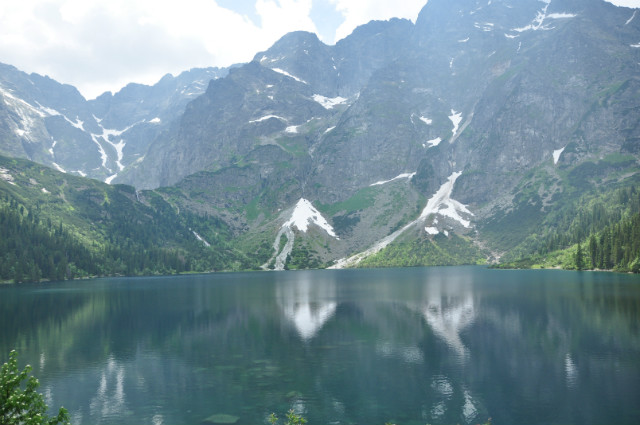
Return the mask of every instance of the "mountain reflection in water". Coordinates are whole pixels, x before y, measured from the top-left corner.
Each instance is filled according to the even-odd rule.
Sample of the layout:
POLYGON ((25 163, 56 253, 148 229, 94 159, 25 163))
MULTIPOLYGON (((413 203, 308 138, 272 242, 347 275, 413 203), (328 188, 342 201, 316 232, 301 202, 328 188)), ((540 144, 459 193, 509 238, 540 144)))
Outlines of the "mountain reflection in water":
POLYGON ((239 416, 241 423, 264 423, 271 411, 281 416, 292 408, 313 423, 475 424, 492 417, 494 424, 599 423, 640 423, 637 401, 640 397, 640 282, 638 277, 608 273, 571 273, 555 271, 501 271, 476 267, 243 273, 111 280, 0 287, 0 354, 17 348, 21 362, 33 364, 49 406, 66 406, 75 424, 191 424, 218 413, 239 416))

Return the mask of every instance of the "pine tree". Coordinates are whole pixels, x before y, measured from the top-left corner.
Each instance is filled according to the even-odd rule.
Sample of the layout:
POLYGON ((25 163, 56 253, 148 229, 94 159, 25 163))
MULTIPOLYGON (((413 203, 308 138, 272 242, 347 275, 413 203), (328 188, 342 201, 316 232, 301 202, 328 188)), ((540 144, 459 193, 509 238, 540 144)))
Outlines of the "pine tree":
POLYGON ((578 242, 575 257, 575 266, 577 270, 583 270, 585 265, 584 262, 583 253, 582 248, 580 242, 578 242))
POLYGON ((589 255, 591 268, 594 269, 597 267, 597 254, 598 250, 597 243, 594 233, 593 235, 592 233, 589 239, 589 255))

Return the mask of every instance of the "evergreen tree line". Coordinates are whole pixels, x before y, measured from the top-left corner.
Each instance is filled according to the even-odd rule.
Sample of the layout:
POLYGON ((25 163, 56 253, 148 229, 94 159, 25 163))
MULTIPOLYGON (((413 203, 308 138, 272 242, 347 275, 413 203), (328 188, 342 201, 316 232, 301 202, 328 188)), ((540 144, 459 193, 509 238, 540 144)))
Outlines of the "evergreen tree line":
POLYGON ((596 234, 592 233, 584 247, 579 242, 576 254, 575 264, 577 269, 585 268, 624 271, 636 273, 640 272, 640 213, 635 213, 631 217, 623 218, 619 222, 609 226, 596 234))
POLYGON ((640 192, 633 186, 618 189, 605 199, 599 199, 593 202, 588 206, 578 206, 568 209, 562 216, 557 218, 556 229, 566 229, 563 231, 552 231, 537 245, 535 252, 541 255, 568 247, 584 241, 604 230, 621 222, 624 218, 640 212, 640 192))
POLYGON ((94 258, 89 251, 65 230, 61 224, 54 226, 49 219, 43 224, 36 214, 29 213, 25 214, 25 209, 12 199, 10 204, 0 208, 0 280, 5 281, 11 280, 17 283, 38 281, 42 279, 59 280, 67 279, 96 273, 94 258))
POLYGON ((580 270, 585 269, 595 269, 640 272, 640 192, 633 186, 618 189, 611 193, 594 200, 587 206, 577 206, 566 211, 558 220, 556 229, 567 229, 563 231, 552 231, 538 242, 533 258, 523 258, 509 265, 514 266, 532 264, 546 255, 555 251, 566 250, 573 246, 577 246, 573 255, 573 268, 580 270))
MULTIPOLYGON (((0 281, 11 281, 17 283, 47 280, 61 280, 95 276, 171 274, 195 271, 208 271, 235 268, 252 268, 251 262, 218 239, 222 238, 211 233, 213 243, 219 242, 219 246, 205 247, 176 216, 170 217, 166 214, 154 214, 151 220, 148 215, 143 219, 130 211, 119 211, 114 208, 104 208, 112 216, 108 223, 101 223, 107 236, 104 241, 93 241, 89 246, 80 242, 76 236, 60 223, 55 224, 48 218, 41 221, 37 207, 29 211, 15 200, 7 197, 4 204, 0 203, 0 281)), ((189 217, 191 223, 197 222, 197 218, 189 217)))

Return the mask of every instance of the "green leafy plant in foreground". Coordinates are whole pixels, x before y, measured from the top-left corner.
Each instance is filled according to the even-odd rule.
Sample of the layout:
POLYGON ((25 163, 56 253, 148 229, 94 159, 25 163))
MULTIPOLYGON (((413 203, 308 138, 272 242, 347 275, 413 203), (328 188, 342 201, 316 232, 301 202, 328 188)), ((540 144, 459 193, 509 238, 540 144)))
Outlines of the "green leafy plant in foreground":
POLYGON ((32 369, 28 364, 21 372, 18 368, 17 355, 15 350, 10 353, 8 362, 3 364, 0 373, 0 425, 51 425, 58 424, 69 425, 69 416, 67 410, 61 407, 56 417, 47 416, 47 407, 41 394, 36 391, 40 382, 33 376, 29 376, 32 369), (24 390, 21 384, 25 381, 24 390))
MULTIPOLYGON (((284 425, 304 425, 308 421, 300 415, 297 415, 293 409, 292 409, 287 412, 286 416, 286 420, 284 425)), ((277 416, 272 412, 268 420, 271 425, 277 425, 278 421, 277 416)))

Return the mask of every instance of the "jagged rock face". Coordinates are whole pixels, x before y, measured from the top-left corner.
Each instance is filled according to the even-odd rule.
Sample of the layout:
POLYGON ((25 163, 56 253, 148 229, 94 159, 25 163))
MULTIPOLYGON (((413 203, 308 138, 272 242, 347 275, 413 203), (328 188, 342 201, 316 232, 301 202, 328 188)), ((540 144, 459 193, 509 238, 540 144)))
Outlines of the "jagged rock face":
POLYGON ((553 20, 553 26, 546 30, 542 37, 538 37, 536 30, 528 29, 519 33, 517 53, 510 61, 510 68, 492 81, 478 101, 470 131, 461 135, 454 148, 456 158, 460 158, 469 170, 477 171, 483 175, 483 185, 467 185, 467 189, 458 195, 462 201, 482 204, 510 186, 504 181, 513 183, 515 177, 542 163, 552 161, 553 152, 571 145, 583 155, 573 157, 576 162, 588 156, 601 156, 626 150, 638 137, 638 66, 633 57, 638 58, 638 51, 622 40, 631 40, 638 36, 638 29, 630 30, 624 24, 631 15, 601 2, 559 2, 551 1, 547 15, 562 16, 553 20), (613 14, 620 19, 612 28, 603 26, 601 18, 604 14, 609 20, 613 14), (630 60, 619 60, 626 55, 630 60))
POLYGON ((373 22, 357 29, 352 35, 333 46, 323 45, 315 35, 299 32, 290 34, 225 79, 212 83, 205 96, 190 104, 177 129, 157 140, 141 165, 123 180, 145 187, 174 184, 188 174, 206 169, 222 169, 263 144, 283 145, 293 126, 297 126, 298 158, 313 158, 305 186, 314 189, 313 195, 325 202, 338 202, 372 181, 416 170, 421 161, 431 162, 438 171, 429 187, 436 187, 453 170, 492 168, 506 173, 538 164, 575 135, 575 129, 593 103, 590 99, 594 91, 606 90, 606 85, 632 78, 639 50, 631 47, 638 32, 636 21, 625 25, 630 10, 616 8, 600 0, 578 1, 466 1, 448 2, 434 0, 427 4, 414 25, 407 21, 373 22), (313 99, 313 95, 347 99, 340 107, 323 111, 313 99))
POLYGON ((322 120, 329 113, 313 97, 313 90, 307 84, 254 63, 232 71, 228 78, 213 81, 206 94, 189 104, 179 126, 165 139, 160 139, 159 145, 150 150, 147 159, 135 173, 144 179, 158 182, 154 185, 171 185, 195 171, 207 169, 216 170, 235 164, 238 160, 260 146, 271 145, 281 146, 284 151, 305 157, 309 148, 305 139, 299 136, 297 126, 304 126, 311 119, 322 120), (159 167, 151 166, 158 163, 163 164, 159 167))
MULTIPOLYGON (((638 153, 637 65, 640 60, 640 18, 632 19, 633 11, 597 0, 457 1, 432 0, 425 6, 415 24, 408 21, 373 22, 357 29, 352 35, 333 46, 323 45, 314 34, 299 32, 286 35, 269 50, 256 54, 254 61, 232 72, 227 78, 212 82, 206 94, 190 103, 179 125, 153 143, 143 162, 135 166, 122 180, 144 187, 175 184, 186 176, 201 170, 216 171, 216 179, 231 181, 237 165, 266 146, 277 147, 296 172, 281 172, 262 179, 265 183, 274 178, 284 189, 276 196, 284 209, 301 196, 327 204, 342 202, 372 183, 415 171, 414 187, 429 198, 453 172, 462 172, 453 194, 462 203, 483 206, 509 194, 526 171, 553 160, 553 153, 570 146, 558 159, 560 165, 614 152, 638 153)), ((247 200, 259 195, 253 188, 244 195, 247 200)))
POLYGON ((166 76, 154 86, 131 84, 114 95, 106 93, 94 100, 88 101, 73 87, 36 74, 27 75, 11 66, 0 64, 0 153, 29 159, 62 171, 112 182, 129 165, 143 157, 152 141, 176 119, 182 114, 187 102, 205 92, 209 80, 226 75, 227 70, 210 68, 187 71, 176 77, 166 76))
MULTIPOLYGON (((455 176, 449 195, 470 212, 471 223, 486 220, 498 211, 510 210, 516 188, 531 170, 543 167, 558 181, 563 169, 617 153, 637 161, 640 150, 640 17, 631 9, 616 7, 601 0, 429 0, 414 24, 400 19, 366 24, 334 46, 323 45, 313 33, 290 33, 252 61, 215 80, 208 70, 166 78, 152 88, 130 85, 114 96, 104 95, 90 103, 88 113, 80 96, 57 115, 26 98, 36 115, 47 114, 29 130, 36 142, 5 143, 5 151, 24 153, 45 162, 50 148, 56 160, 72 161, 72 150, 101 145, 105 155, 81 157, 82 170, 97 166, 102 177, 144 188, 175 185, 188 199, 186 205, 228 218, 239 232, 282 226, 274 217, 304 197, 335 221, 340 241, 327 241, 328 250, 347 254, 390 234, 416 219, 425 203, 455 176), (378 191, 372 184, 408 175, 404 186, 397 182, 378 191), (65 133, 54 147, 47 135, 65 133), (211 81, 203 94, 202 73, 211 81)), ((1 79, 5 101, 0 107, 1 133, 16 138, 29 120, 22 117, 1 79)), ((441 232, 427 216, 422 227, 441 232)))

